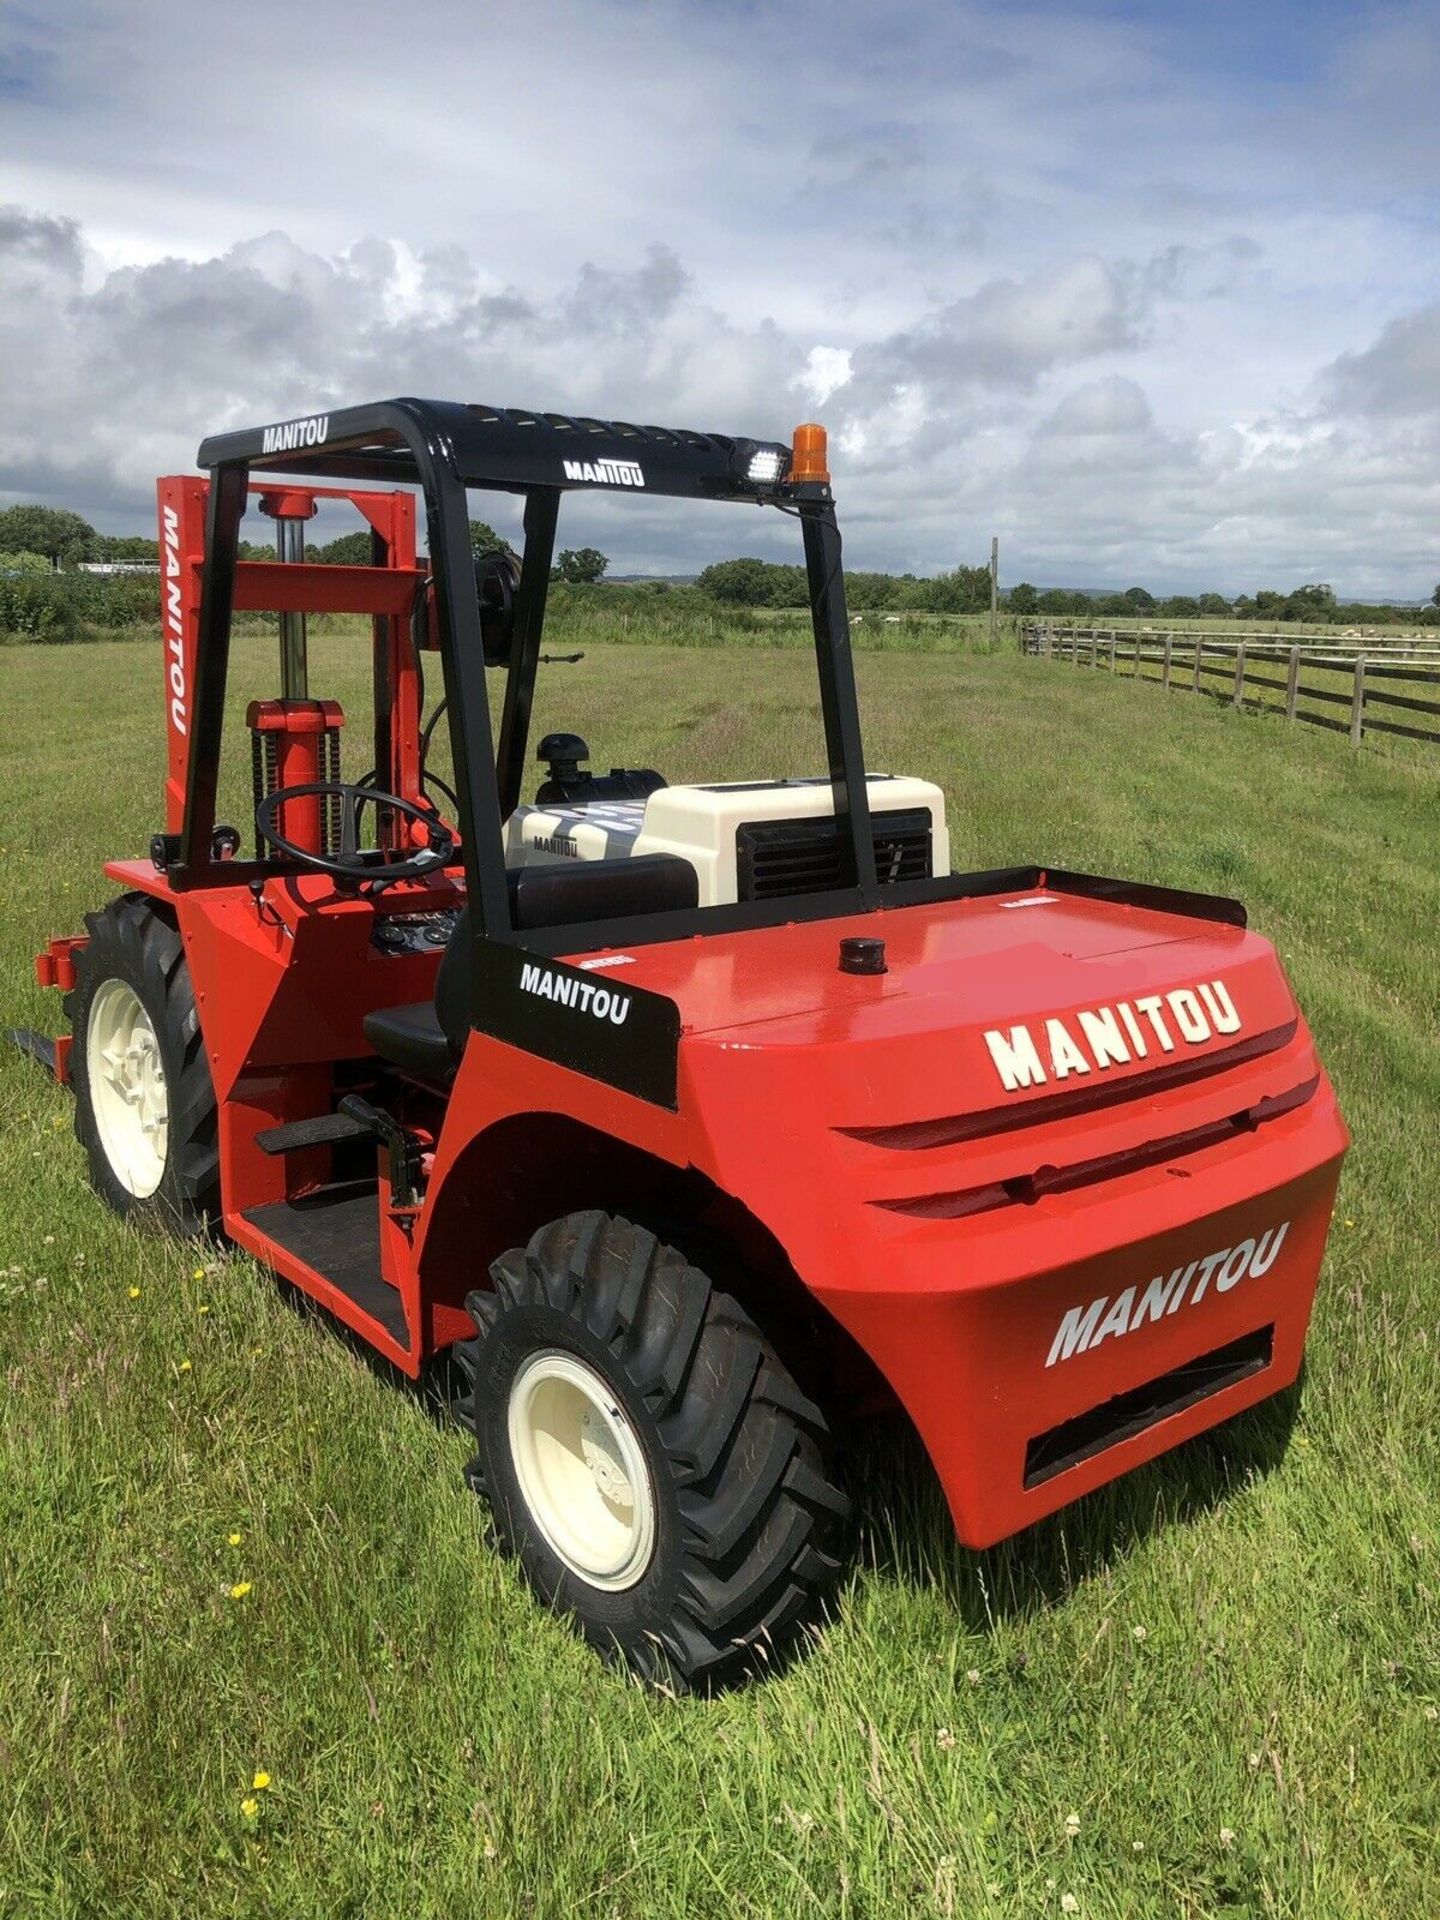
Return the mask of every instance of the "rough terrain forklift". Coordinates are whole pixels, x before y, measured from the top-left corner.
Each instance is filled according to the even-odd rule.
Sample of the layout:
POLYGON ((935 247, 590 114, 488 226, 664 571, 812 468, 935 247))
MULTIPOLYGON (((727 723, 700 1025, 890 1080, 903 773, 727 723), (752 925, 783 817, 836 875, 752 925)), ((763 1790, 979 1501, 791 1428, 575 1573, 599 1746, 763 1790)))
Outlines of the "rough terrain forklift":
POLYGON ((1278 959, 1233 901, 1036 865, 955 874, 937 786, 865 769, 824 431, 802 426, 789 444, 519 410, 401 399, 220 435, 200 446, 198 474, 159 481, 168 767, 165 824, 145 857, 108 864, 118 897, 38 957, 40 981, 66 991, 67 1037, 19 1036, 69 1084, 94 1186, 119 1213, 223 1234, 312 1297, 411 1377, 449 1349, 495 1530, 544 1601, 640 1674, 667 1685, 708 1687, 741 1679, 819 1618, 843 1570, 848 1506, 835 1464, 835 1437, 877 1403, 904 1410, 930 1454, 964 1543, 987 1546, 1296 1380, 1347 1133, 1278 959), (671 784, 651 768, 594 773, 577 733, 545 738, 545 780, 525 799, 528 738, 559 507, 569 491, 755 503, 798 519, 808 580, 827 764, 756 783, 671 784), (280 614, 279 694, 247 710, 254 819, 244 834, 216 819, 233 613, 243 608, 280 614), (305 614, 368 615, 375 705, 364 778, 340 779, 341 707, 309 686, 305 614), (303 528, 321 502, 348 501, 372 531, 371 565, 307 563, 303 528), (472 554, 467 489, 507 491, 523 499, 523 552, 472 554), (455 785, 447 796, 426 759, 442 708, 422 713, 423 660, 438 653, 455 785), (252 498, 277 524, 276 559, 239 560, 238 528, 252 498), (417 558, 416 499, 424 502, 428 558, 417 558))

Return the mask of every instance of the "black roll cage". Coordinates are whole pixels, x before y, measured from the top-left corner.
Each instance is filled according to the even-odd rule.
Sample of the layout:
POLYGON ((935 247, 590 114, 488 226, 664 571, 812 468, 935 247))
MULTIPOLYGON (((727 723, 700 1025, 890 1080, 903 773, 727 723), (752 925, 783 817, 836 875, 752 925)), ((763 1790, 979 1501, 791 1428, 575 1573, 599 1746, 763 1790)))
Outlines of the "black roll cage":
MULTIPOLYGON (((418 485, 423 495, 472 925, 480 937, 553 953, 662 939, 723 926, 755 926, 869 910, 879 897, 842 572, 840 537, 829 484, 785 482, 789 451, 781 444, 558 415, 400 399, 206 439, 198 454, 210 477, 185 816, 171 882, 178 890, 235 882, 237 865, 211 857, 239 534, 252 471, 315 479, 418 485), (503 857, 503 823, 520 797, 560 500, 566 490, 631 490, 638 470, 647 494, 780 504, 800 519, 809 586, 828 766, 849 884, 819 895, 631 917, 622 922, 519 932, 512 924, 503 857), (498 741, 493 735, 465 495, 470 487, 522 495, 524 546, 498 741), (761 484, 746 477, 755 454, 774 455, 775 479, 761 484)), ((886 889, 892 902, 927 882, 886 889)))
POLYGON ((575 416, 401 398, 207 438, 197 457, 210 476, 185 810, 178 857, 167 869, 177 891, 226 884, 275 872, 274 864, 221 861, 212 852, 238 543, 251 471, 422 489, 474 938, 551 956, 869 912, 886 908, 995 894, 1036 885, 1244 924, 1238 902, 1032 866, 878 884, 842 568, 841 540, 829 484, 787 479, 790 450, 782 444, 575 416), (824 892, 536 929, 513 927, 503 855, 503 822, 519 801, 561 494, 581 490, 639 488, 654 495, 773 504, 801 522, 828 765, 847 882, 824 892), (498 743, 494 746, 466 499, 469 486, 523 496, 524 548, 498 743), (750 478, 755 455, 767 456, 762 481, 750 478))

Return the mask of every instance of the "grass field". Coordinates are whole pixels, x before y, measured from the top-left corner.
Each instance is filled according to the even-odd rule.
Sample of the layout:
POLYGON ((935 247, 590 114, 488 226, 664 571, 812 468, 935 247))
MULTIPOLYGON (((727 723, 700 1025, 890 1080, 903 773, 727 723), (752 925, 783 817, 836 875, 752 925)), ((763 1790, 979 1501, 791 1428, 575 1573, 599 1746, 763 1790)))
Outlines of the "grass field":
MULTIPOLYGON (((1355 1131, 1299 1405, 1261 1410, 993 1552, 959 1550, 922 1463, 877 1443, 862 1479, 864 1559, 821 1646, 781 1680, 710 1704, 655 1699, 603 1672, 482 1544, 482 1514, 460 1480, 467 1444, 239 1257, 133 1236, 86 1189, 66 1096, 12 1055, 0 1065, 0 1915, 31 1920, 229 1915, 467 1920, 469 1916, 1032 1916, 1433 1916, 1440 1901, 1440 1029, 1440 798, 1431 764, 1017 655, 903 653, 858 661, 872 761, 944 782, 958 867, 1034 858, 1243 895, 1288 962, 1355 1131)), ((28 985, 34 947, 107 897, 101 857, 141 850, 158 819, 162 738, 157 646, 0 651, 6 797, 0 856, 5 1024, 56 1025, 57 1003, 28 985)), ((591 647, 583 664, 546 675, 540 725, 580 724, 603 763, 657 764, 672 777, 812 770, 819 722, 804 654, 591 647)), ((360 707, 359 650, 316 636, 311 685, 360 707)), ((249 638, 238 649, 258 682, 271 647, 249 638)))

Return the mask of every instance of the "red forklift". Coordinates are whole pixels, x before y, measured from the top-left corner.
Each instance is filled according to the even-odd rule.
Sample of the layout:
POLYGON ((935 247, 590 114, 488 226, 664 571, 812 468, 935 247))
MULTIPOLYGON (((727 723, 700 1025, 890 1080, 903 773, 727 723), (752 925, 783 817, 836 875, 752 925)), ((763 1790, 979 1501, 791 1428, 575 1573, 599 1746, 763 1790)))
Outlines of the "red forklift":
POLYGON ((476 1445, 469 1477, 536 1592, 606 1654, 661 1685, 706 1689, 744 1679, 820 1619, 845 1567, 848 1511, 836 1440, 880 1403, 904 1411, 934 1462, 962 1542, 983 1548, 1295 1381, 1348 1136, 1277 956, 1234 901, 1037 865, 953 873, 940 788, 864 765, 824 430, 799 427, 792 445, 551 413, 401 398, 208 438, 194 474, 159 481, 167 815, 145 858, 110 862, 116 897, 38 957, 39 979, 66 992, 67 1036, 17 1036, 70 1086, 94 1186, 123 1215, 226 1236, 319 1303, 409 1376, 449 1353, 476 1445), (578 733, 542 740, 543 781, 525 798, 528 739, 561 499, 592 492, 755 504, 798 520, 809 589, 826 763, 756 782, 672 783, 649 767, 594 772, 578 733), (247 709, 253 817, 244 832, 217 819, 233 615, 279 613, 278 694, 247 709), (340 778, 346 715, 309 680, 306 614, 368 616, 374 700, 358 779, 340 778), (305 523, 332 502, 348 503, 371 529, 370 565, 307 563, 305 523), (488 488, 523 501, 522 552, 472 553, 468 494, 488 488), (252 501, 276 523, 276 558, 240 559, 238 530, 252 501), (443 721, 453 785, 427 763, 443 721))

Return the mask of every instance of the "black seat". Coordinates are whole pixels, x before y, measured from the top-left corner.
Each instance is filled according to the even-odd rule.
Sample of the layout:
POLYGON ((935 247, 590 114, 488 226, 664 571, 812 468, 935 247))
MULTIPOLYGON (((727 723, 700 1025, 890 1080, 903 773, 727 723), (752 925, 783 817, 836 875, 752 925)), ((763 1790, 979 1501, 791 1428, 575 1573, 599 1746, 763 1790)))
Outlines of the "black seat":
MULTIPOLYGON (((698 877, 692 864, 678 856, 657 854, 603 861, 581 861, 519 869, 506 875, 512 923, 518 929, 550 927, 694 907, 698 905, 698 877)), ((472 960, 471 918, 468 906, 459 916, 438 968, 434 1000, 377 1009, 363 1016, 363 1031, 378 1055, 417 1078, 440 1085, 448 1082, 458 1065, 470 1027, 472 960)))
POLYGON ((442 1083, 450 1079, 458 1062, 437 1016, 434 1002, 425 1001, 376 1010, 363 1016, 363 1032, 377 1053, 384 1059, 420 1080, 442 1083))

